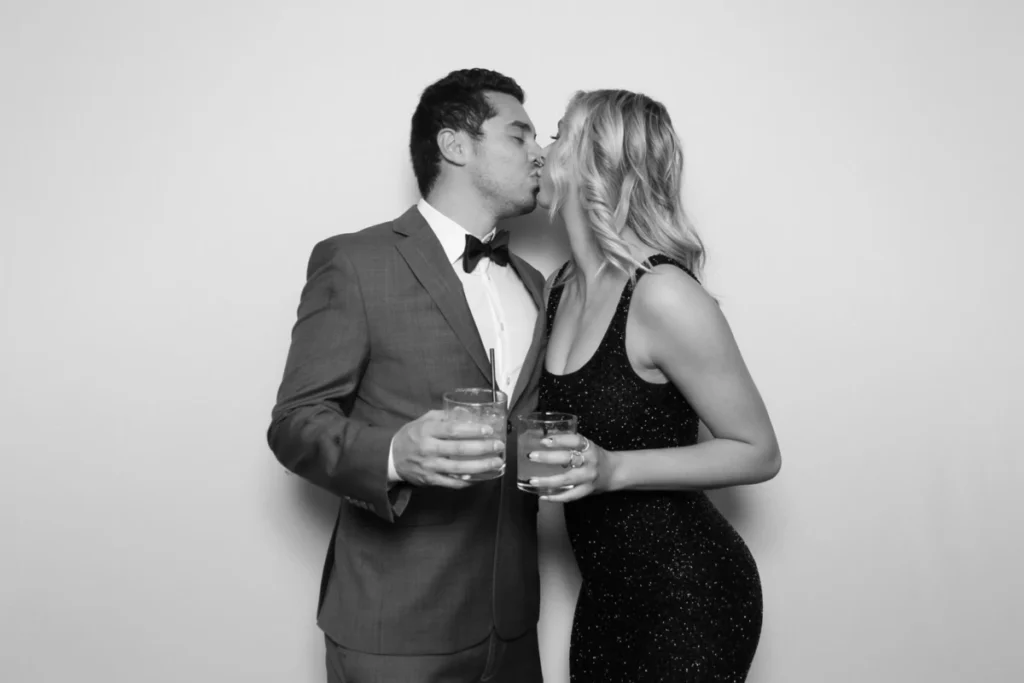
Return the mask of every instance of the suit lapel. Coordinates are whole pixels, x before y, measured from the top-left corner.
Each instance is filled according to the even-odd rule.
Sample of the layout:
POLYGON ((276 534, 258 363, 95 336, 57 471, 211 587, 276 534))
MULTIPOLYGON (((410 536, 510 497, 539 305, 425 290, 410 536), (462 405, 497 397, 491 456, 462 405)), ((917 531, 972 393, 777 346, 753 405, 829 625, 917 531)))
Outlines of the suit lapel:
POLYGON ((464 294, 462 285, 437 238, 418 210, 413 207, 394 222, 394 230, 408 237, 397 244, 397 248, 418 280, 438 307, 452 329, 488 382, 491 374, 490 364, 464 294))
POLYGON ((508 406, 510 414, 513 408, 521 397, 532 378, 535 366, 545 346, 544 341, 546 330, 546 312, 543 299, 543 283, 537 280, 532 269, 526 266, 524 261, 514 254, 510 254, 510 261, 534 302, 537 308, 537 315, 531 344, 508 406))

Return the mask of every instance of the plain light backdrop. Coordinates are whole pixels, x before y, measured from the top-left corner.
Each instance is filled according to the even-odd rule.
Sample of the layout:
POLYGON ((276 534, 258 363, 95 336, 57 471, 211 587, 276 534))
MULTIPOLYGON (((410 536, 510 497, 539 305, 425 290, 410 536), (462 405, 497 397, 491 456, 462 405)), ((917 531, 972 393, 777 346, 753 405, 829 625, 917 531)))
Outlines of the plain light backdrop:
MULTIPOLYGON (((527 90, 527 110, 548 137, 574 90, 617 86, 645 92, 667 104, 686 148, 688 208, 709 249, 707 285, 720 299, 777 427, 785 463, 776 481, 714 495, 754 551, 764 584, 765 626, 751 681, 756 683, 1016 681, 1024 678, 1021 525, 1022 299, 1024 112, 1023 6, 1015 2, 608 2, 169 2, 0 2, 0 434, 1 438, 0 679, 14 683, 78 680, 130 683, 323 680, 323 644, 313 620, 321 565, 338 500, 285 473, 266 446, 265 435, 310 250, 317 240, 395 217, 417 199, 406 149, 410 117, 422 88, 456 67, 487 66, 514 76, 527 90)), ((542 646, 548 683, 567 681, 566 647, 576 580, 556 508, 544 507, 542 646)), ((563 229, 538 214, 513 222, 515 248, 547 274, 567 256, 563 229)))

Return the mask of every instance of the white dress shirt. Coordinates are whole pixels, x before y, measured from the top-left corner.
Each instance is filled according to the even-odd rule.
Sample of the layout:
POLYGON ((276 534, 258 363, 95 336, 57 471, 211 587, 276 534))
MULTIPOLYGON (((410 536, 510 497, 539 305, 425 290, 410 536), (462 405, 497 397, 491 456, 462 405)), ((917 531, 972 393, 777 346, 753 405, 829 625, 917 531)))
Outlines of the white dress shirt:
MULTIPOLYGON (((511 265, 498 267, 488 258, 481 258, 471 273, 464 272, 461 258, 465 248, 467 231, 421 198, 417 207, 439 240, 449 261, 462 284, 466 299, 484 348, 493 348, 495 353, 495 377, 499 388, 510 400, 530 346, 538 312, 531 296, 511 265)), ((402 481, 394 467, 393 441, 388 462, 388 482, 402 481)), ((481 240, 487 243, 495 236, 496 228, 481 240)))

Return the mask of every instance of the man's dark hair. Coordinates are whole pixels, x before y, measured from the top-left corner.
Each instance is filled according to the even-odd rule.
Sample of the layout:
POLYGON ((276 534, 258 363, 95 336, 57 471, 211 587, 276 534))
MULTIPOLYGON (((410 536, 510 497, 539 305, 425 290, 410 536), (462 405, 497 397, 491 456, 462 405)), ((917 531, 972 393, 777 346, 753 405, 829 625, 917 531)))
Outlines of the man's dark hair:
POLYGON ((485 97, 487 91, 509 94, 523 104, 525 97, 522 89, 513 79, 491 70, 475 68, 453 71, 424 90, 412 118, 410 142, 410 152, 414 171, 421 194, 425 198, 435 183, 440 172, 441 156, 437 141, 437 134, 444 128, 467 132, 474 140, 481 138, 483 122, 497 114, 485 97))

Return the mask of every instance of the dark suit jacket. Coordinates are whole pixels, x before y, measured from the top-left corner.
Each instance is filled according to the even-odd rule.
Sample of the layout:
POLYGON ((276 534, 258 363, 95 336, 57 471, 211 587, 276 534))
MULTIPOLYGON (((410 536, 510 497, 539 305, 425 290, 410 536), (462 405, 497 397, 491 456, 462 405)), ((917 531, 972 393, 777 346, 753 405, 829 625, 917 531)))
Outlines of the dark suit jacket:
POLYGON ((322 241, 312 251, 283 379, 267 437, 272 450, 284 467, 343 499, 326 559, 318 609, 318 623, 328 636, 349 649, 381 654, 425 654, 454 652, 485 640, 493 627, 505 639, 517 638, 537 623, 539 600, 536 535, 537 499, 517 490, 514 416, 535 410, 544 339, 543 277, 516 255, 510 262, 539 308, 532 344, 511 399, 505 477, 457 491, 400 484, 387 490, 387 461, 391 438, 402 425, 442 405, 442 393, 456 387, 489 387, 491 369, 460 283, 437 238, 415 206, 394 221, 322 241))

